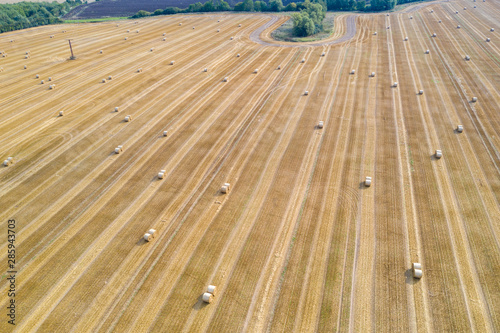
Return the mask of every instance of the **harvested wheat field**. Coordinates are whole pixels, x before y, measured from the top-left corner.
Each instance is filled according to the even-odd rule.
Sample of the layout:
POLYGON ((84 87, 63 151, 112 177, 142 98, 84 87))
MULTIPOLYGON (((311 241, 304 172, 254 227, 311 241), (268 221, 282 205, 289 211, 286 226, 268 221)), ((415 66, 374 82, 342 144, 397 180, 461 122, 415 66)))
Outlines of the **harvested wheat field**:
MULTIPOLYGON (((1 264, 7 267, 7 245, 15 243, 15 298, 3 291, 1 332, 276 332, 461 331, 492 332, 500 330, 500 61, 500 2, 463 0, 414 6, 397 13, 336 17, 336 31, 331 40, 295 47, 273 43, 269 36, 287 18, 258 14, 174 15, 131 21, 41 27, 0 35, 0 68, 0 159, 13 158, 0 168, 1 264), (8 323, 6 307, 15 299, 15 326, 8 323), (15 242, 8 242, 8 219, 15 220, 15 242), (423 276, 413 279, 412 263, 421 263, 423 276), (71 61, 67 38, 71 40, 76 59, 71 61), (206 295, 208 285, 216 286, 217 293, 206 295)), ((11 283, 2 277, 0 287, 6 292, 11 283)))

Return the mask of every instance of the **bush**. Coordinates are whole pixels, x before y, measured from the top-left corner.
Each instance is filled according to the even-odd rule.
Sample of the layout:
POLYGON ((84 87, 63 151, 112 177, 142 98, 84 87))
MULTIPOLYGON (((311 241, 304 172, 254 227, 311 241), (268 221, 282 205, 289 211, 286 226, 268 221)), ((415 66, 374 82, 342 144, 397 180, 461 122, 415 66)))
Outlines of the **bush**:
POLYGON ((293 29, 295 36, 308 36, 319 32, 323 30, 323 25, 322 23, 326 15, 324 6, 318 3, 312 3, 308 0, 303 3, 304 9, 300 13, 296 13, 292 14, 293 25, 293 29))
POLYGON ((269 3, 269 10, 273 12, 278 12, 282 11, 284 7, 282 1, 283 0, 271 0, 269 3))
POLYGON ((163 10, 163 15, 169 15, 176 14, 183 11, 183 10, 177 7, 169 7, 163 10))
POLYGON ((255 1, 254 4, 254 10, 260 12, 265 12, 269 10, 269 8, 266 2, 264 1, 255 1))
POLYGON ((292 14, 293 26, 294 35, 297 36, 308 36, 314 34, 315 28, 314 22, 313 21, 307 14, 307 13, 302 12, 300 13, 296 13, 292 14))
POLYGON ((285 7, 284 11, 296 11, 298 10, 297 7, 296 3, 292 2, 290 3, 285 7))
POLYGON ((139 18, 146 17, 151 15, 151 13, 143 10, 138 11, 135 15, 134 15, 130 18, 139 18))

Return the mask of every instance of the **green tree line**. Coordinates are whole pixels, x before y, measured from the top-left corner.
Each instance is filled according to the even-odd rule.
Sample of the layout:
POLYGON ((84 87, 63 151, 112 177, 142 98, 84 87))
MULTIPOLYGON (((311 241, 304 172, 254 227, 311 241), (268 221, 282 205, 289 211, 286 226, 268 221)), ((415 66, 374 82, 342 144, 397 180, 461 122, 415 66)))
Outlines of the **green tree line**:
MULTIPOLYGON (((184 9, 176 7, 169 7, 165 9, 158 9, 152 13, 142 10, 131 17, 136 18, 158 15, 165 15, 181 13, 203 12, 222 11, 264 12, 299 11, 304 11, 311 12, 311 7, 304 2, 292 2, 284 6, 282 0, 257 1, 249 0, 245 0, 236 4, 232 9, 225 0, 209 0, 204 3, 198 2, 190 5, 184 9)), ((322 5, 325 10, 336 11, 376 11, 391 10, 398 4, 420 1, 431 1, 429 0, 371 0, 368 6, 365 0, 315 0, 310 3, 318 3, 322 5)), ((309 22, 306 22, 305 25, 311 26, 309 22)))
POLYGON ((28 28, 43 25, 60 23, 64 22, 59 18, 78 5, 82 4, 81 0, 67 0, 63 3, 50 2, 22 2, 11 4, 0 4, 0 33, 28 28))

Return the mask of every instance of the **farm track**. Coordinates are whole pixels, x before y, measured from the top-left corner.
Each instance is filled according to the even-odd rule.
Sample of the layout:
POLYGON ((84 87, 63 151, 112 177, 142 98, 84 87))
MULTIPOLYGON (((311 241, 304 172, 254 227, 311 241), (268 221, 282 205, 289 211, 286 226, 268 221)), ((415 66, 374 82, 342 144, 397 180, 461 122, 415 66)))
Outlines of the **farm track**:
MULTIPOLYGON (((13 155, 14 164, 0 168, 0 216, 4 230, 8 219, 16 219, 17 326, 0 323, 1 332, 59 331, 64 332, 196 332, 435 331, 467 331, 494 332, 500 330, 500 284, 494 275, 500 266, 500 80, 500 50, 492 27, 500 31, 500 5, 493 1, 475 3, 459 0, 412 6, 402 13, 336 16, 336 31, 329 40, 294 47, 273 41, 269 34, 287 19, 258 14, 179 15, 131 21, 48 26, 1 34, 0 49, 9 55, 0 60, 0 161, 13 155), (210 306, 200 299, 208 284, 216 284, 219 292, 210 306), (420 281, 411 277, 411 262, 422 262, 424 275, 420 281), (141 237, 150 228, 158 229, 156 239, 148 244, 141 237), (66 38, 71 38, 78 59, 70 62, 66 38), (224 182, 231 183, 229 194, 219 193, 224 182), (432 156, 436 148, 444 151, 441 160, 432 156), (370 188, 363 185, 366 175, 374 179, 370 188), (112 150, 122 144, 125 150, 117 156, 112 150), (168 170, 163 180, 156 177, 160 169, 168 170), (462 134, 454 130, 459 123, 465 127, 462 134), (125 115, 132 115, 132 122, 124 122, 125 115), (51 75, 53 82, 39 83, 51 75), (23 59, 28 49, 32 58, 23 59), (54 82, 57 90, 47 89, 54 82), (111 74, 113 79, 101 84, 111 74)), ((7 237, 1 238, 1 262, 7 262, 7 237)), ((1 279, 0 288, 7 289, 7 280, 1 279)), ((3 297, 0 306, 7 307, 9 299, 3 297)))

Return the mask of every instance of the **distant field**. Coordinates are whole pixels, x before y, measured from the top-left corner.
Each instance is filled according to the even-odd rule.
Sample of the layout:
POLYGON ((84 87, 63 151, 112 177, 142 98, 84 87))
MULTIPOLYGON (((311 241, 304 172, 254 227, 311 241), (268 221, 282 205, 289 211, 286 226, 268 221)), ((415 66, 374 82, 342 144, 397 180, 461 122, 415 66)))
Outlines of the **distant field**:
MULTIPOLYGON (((20 1, 12 0, 0 0, 0 4, 10 4, 22 2, 27 0, 18 0, 20 1)), ((46 1, 38 0, 30 0, 26 2, 52 2, 54 1, 44 0, 46 1)), ((59 3, 61 3, 65 2, 65 0, 53 0, 59 3)))
POLYGON ((269 34, 287 19, 266 14, 228 14, 180 15, 96 23, 52 25, 0 34, 0 82, 0 163, 13 156, 13 164, 0 167, 0 263, 2 267, 0 332, 389 332, 500 332, 500 35, 500 2, 455 0, 392 14, 336 15, 332 39, 341 38, 354 20, 357 28, 354 38, 334 45, 283 47, 263 45, 252 33, 270 21, 272 25, 259 36, 270 43, 269 34), (7 281, 8 220, 15 220, 16 326, 7 324, 8 290, 12 282, 7 281), (208 284, 216 285, 219 291, 211 305, 201 301, 208 284), (411 263, 422 263, 423 278, 413 279, 411 263), (155 241, 146 242, 143 237, 150 228, 157 229, 155 241), (76 60, 69 60, 68 38, 72 40, 76 60), (227 194, 221 192, 224 183, 231 183, 227 194), (365 186, 365 177, 372 177, 371 187, 365 186), (442 158, 435 158, 435 150, 442 150, 442 158))
MULTIPOLYGON (((65 15, 63 19, 88 19, 106 17, 113 17, 117 16, 122 17, 128 17, 136 14, 139 10, 143 10, 153 12, 158 9, 164 9, 168 7, 173 7, 186 8, 191 4, 196 2, 196 0, 144 0, 140 1, 134 0, 102 0, 100 1, 82 5, 75 8, 65 15)), ((232 6, 237 3, 235 0, 228 0, 227 2, 232 6)))

